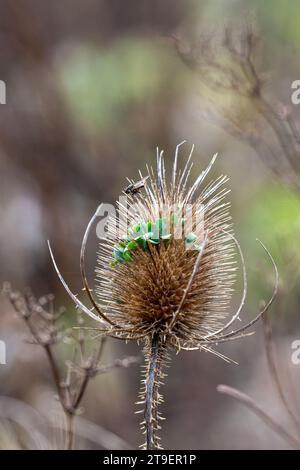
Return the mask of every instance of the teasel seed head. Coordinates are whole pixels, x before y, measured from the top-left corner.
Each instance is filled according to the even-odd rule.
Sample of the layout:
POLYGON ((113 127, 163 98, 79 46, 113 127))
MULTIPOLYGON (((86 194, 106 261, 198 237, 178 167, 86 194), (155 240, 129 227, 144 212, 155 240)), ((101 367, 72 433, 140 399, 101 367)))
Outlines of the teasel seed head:
POLYGON ((225 186, 229 178, 222 175, 207 183, 208 175, 216 159, 217 154, 189 187, 189 181, 192 165, 191 161, 194 145, 183 169, 178 169, 179 148, 185 141, 177 145, 171 177, 167 180, 163 152, 157 149, 157 169, 148 168, 145 176, 140 173, 141 182, 131 182, 125 192, 127 199, 118 203, 118 212, 107 220, 107 234, 100 240, 98 253, 96 299, 89 286, 85 270, 85 250, 90 229, 99 214, 98 209, 88 224, 82 243, 80 258, 80 266, 84 289, 93 307, 89 308, 72 292, 59 271, 49 243, 50 253, 58 276, 78 308, 100 323, 100 328, 95 329, 106 335, 125 340, 144 341, 145 366, 139 403, 143 405, 144 418, 142 424, 146 437, 144 448, 155 449, 160 447, 158 435, 160 415, 157 408, 163 399, 158 392, 164 376, 163 368, 168 358, 169 349, 182 350, 202 350, 212 353, 228 362, 234 362, 213 348, 214 345, 251 335, 245 331, 262 317, 271 305, 276 295, 278 284, 278 272, 275 262, 265 246, 260 242, 273 264, 276 276, 274 291, 270 299, 250 322, 234 330, 228 331, 239 317, 245 302, 247 291, 247 278, 243 254, 240 246, 234 235, 228 197, 229 190, 225 186), (234 314, 229 316, 229 310, 236 274, 236 253, 240 256, 244 288, 239 306, 234 314))
POLYGON ((165 174, 163 156, 158 154, 158 177, 155 179, 153 169, 148 170, 148 179, 144 190, 135 195, 129 196, 127 206, 119 204, 116 219, 112 218, 108 221, 108 237, 99 244, 96 293, 98 300, 116 324, 130 336, 150 336, 157 331, 164 339, 166 345, 179 349, 187 344, 197 345, 198 341, 222 327, 222 323, 228 314, 228 309, 232 294, 236 265, 234 258, 236 250, 232 235, 232 224, 227 197, 229 191, 223 186, 228 180, 224 175, 204 187, 204 181, 215 159, 215 156, 209 166, 200 176, 191 188, 186 188, 186 179, 191 166, 187 166, 182 173, 173 172, 172 183, 168 184, 165 174), (192 196, 200 189, 196 198, 192 196))

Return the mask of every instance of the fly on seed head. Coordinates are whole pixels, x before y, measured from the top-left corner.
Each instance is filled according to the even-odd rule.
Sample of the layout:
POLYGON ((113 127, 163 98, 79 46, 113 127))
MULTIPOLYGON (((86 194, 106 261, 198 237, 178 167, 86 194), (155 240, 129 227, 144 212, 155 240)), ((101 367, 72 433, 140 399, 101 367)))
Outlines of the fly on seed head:
POLYGON ((131 194, 133 195, 137 193, 143 188, 144 188, 146 182, 149 177, 149 175, 144 177, 143 178, 135 183, 134 182, 130 182, 130 183, 124 190, 125 193, 127 194, 131 194))

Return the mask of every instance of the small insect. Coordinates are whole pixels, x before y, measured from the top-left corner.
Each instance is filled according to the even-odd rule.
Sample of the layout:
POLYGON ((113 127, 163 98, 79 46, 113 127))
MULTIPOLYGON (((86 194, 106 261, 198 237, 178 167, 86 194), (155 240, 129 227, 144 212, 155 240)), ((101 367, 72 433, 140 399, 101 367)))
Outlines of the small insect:
POLYGON ((145 185, 146 181, 149 177, 148 175, 137 182, 135 183, 130 183, 124 190, 125 193, 127 194, 131 194, 133 195, 139 192, 145 185))

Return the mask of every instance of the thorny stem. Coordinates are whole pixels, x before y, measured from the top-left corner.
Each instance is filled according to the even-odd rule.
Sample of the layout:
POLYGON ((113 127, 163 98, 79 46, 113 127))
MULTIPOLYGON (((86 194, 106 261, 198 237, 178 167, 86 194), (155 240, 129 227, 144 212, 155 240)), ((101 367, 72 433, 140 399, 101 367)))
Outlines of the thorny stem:
POLYGON ((160 349, 161 345, 159 335, 158 333, 154 333, 151 341, 149 357, 149 361, 145 386, 145 398, 144 421, 146 436, 146 450, 153 450, 157 448, 157 439, 156 435, 157 425, 157 399, 160 371, 161 367, 160 354, 160 349))

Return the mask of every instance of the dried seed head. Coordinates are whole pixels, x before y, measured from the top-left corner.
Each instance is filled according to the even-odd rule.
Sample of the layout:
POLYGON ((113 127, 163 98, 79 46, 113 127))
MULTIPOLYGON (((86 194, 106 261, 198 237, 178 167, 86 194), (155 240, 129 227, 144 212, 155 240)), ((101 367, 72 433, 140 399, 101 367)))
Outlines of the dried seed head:
POLYGON ((275 299, 278 286, 278 271, 274 260, 264 245, 260 242, 272 262, 276 276, 274 291, 270 299, 251 321, 230 332, 225 332, 238 319, 246 299, 247 285, 245 265, 242 251, 238 242, 232 234, 232 222, 226 197, 229 191, 224 188, 227 178, 222 176, 205 186, 204 181, 214 163, 216 155, 190 188, 188 182, 192 165, 190 161, 193 149, 182 172, 177 170, 179 144, 176 149, 172 176, 168 184, 166 177, 162 152, 157 152, 157 171, 155 176, 152 167, 138 183, 131 182, 124 192, 128 197, 126 203, 119 202, 118 217, 110 217, 107 226, 107 236, 101 241, 98 256, 97 279, 97 302, 88 284, 84 264, 86 243, 90 229, 98 214, 98 209, 87 226, 81 247, 80 266, 84 289, 94 309, 89 309, 71 290, 58 269, 49 243, 49 248, 56 272, 65 288, 77 307, 101 324, 102 328, 96 329, 107 335, 126 340, 144 340, 145 367, 139 403, 144 404, 142 427, 146 435, 144 448, 153 449, 160 448, 157 433, 159 429, 158 421, 161 417, 157 409, 162 400, 158 389, 164 377, 163 369, 168 358, 168 347, 179 349, 202 349, 210 352, 229 362, 234 362, 210 346, 254 334, 245 332, 249 327, 254 325, 269 308, 275 299), (235 278, 235 247, 239 252, 243 268, 244 291, 240 304, 236 312, 226 321, 235 278))
POLYGON ((200 340, 220 329, 227 315, 235 278, 235 247, 231 233, 232 225, 229 207, 226 197, 229 191, 224 188, 227 178, 222 176, 205 186, 204 181, 216 158, 214 157, 207 169, 202 172, 191 187, 186 187, 191 167, 189 160, 182 172, 177 170, 177 152, 170 184, 166 178, 162 153, 158 153, 156 178, 151 167, 148 172, 144 190, 129 195, 127 206, 119 204, 117 218, 108 222, 108 238, 100 243, 98 258, 97 277, 97 294, 99 302, 108 317, 121 328, 120 335, 131 337, 150 335, 158 330, 169 345, 179 348, 191 343, 198 344, 200 340))

